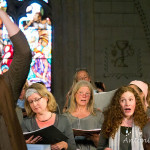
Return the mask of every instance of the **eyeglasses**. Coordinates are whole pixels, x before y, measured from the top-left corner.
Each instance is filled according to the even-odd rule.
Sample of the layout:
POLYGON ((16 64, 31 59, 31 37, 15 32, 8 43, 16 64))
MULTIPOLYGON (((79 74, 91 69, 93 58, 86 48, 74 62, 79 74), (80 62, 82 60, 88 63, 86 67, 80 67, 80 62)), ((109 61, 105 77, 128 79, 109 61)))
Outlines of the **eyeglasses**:
POLYGON ((92 94, 88 93, 78 92, 76 93, 80 95, 80 96, 84 96, 88 97, 92 94))
POLYGON ((34 100, 28 101, 29 104, 33 104, 33 102, 38 102, 43 98, 41 97, 39 98, 34 100))
POLYGON ((79 76, 78 80, 85 80, 89 78, 88 76, 85 76, 83 77, 80 78, 79 76))

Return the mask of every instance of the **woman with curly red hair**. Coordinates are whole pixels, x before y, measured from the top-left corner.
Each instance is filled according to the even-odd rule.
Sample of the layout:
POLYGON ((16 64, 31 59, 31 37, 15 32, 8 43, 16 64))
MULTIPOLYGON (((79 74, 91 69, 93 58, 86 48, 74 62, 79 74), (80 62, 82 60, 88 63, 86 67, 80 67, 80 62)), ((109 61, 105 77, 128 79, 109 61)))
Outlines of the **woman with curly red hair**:
POLYGON ((136 91, 132 88, 128 86, 123 86, 118 89, 112 99, 110 104, 104 112, 104 122, 103 124, 99 142, 98 149, 99 150, 132 150, 133 148, 137 150, 143 150, 143 148, 142 129, 147 122, 148 120, 147 116, 145 112, 139 96, 136 91))

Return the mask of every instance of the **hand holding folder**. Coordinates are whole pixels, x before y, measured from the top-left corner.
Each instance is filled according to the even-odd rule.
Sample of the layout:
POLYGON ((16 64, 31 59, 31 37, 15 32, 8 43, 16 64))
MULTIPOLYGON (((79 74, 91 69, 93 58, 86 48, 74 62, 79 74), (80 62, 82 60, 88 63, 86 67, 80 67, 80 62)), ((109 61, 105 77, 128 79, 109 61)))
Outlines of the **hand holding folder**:
POLYGON ((25 140, 27 140, 32 136, 34 136, 34 138, 39 137, 37 136, 41 137, 41 141, 40 139, 36 144, 53 144, 63 141, 67 141, 68 137, 65 136, 62 132, 52 125, 53 126, 51 126, 44 128, 40 129, 30 132, 25 132, 23 133, 24 135, 25 140))

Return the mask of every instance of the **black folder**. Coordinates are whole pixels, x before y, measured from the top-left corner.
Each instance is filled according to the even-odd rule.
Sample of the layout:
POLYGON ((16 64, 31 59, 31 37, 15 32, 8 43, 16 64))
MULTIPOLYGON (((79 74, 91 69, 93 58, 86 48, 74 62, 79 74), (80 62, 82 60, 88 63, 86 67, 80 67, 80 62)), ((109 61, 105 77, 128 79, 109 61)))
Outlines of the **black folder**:
POLYGON ((54 144, 59 142, 64 141, 66 142, 68 138, 68 137, 64 135, 61 131, 52 125, 52 126, 47 127, 40 129, 30 132, 25 132, 23 133, 24 135, 25 140, 29 139, 33 134, 34 136, 34 138, 38 136, 42 137, 42 140, 39 141, 35 144, 54 144))
POLYGON ((75 136, 88 136, 94 134, 100 134, 101 129, 93 129, 89 130, 77 129, 73 128, 74 137, 75 136))

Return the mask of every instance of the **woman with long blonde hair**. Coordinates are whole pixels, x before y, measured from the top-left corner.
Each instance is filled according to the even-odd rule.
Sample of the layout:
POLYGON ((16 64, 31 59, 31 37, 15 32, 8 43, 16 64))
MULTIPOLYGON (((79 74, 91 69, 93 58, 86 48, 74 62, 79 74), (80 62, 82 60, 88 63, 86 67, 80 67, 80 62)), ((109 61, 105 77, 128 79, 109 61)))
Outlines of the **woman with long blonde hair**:
MULTIPOLYGON (((103 116, 102 112, 94 108, 94 101, 93 92, 93 88, 90 82, 82 80, 78 82, 77 82, 72 91, 70 107, 64 115, 67 116, 72 126, 72 128, 86 130, 98 129, 102 127, 101 126, 103 122, 103 116)), ((78 137, 77 135, 75 138, 76 144, 78 149, 82 149, 87 150, 87 149, 94 150, 96 149, 98 141, 99 141, 99 134, 93 134, 93 135, 78 137)))
MULTIPOLYGON (((52 145, 51 144, 51 149, 54 150, 59 150, 63 149, 74 150, 76 149, 76 147, 75 143, 71 126, 66 116, 59 114, 54 113, 56 112, 57 104, 55 99, 51 92, 49 92, 45 86, 39 83, 33 83, 32 85, 27 88, 25 95, 25 106, 26 112, 28 117, 24 119, 22 126, 23 132, 30 132, 35 130, 53 125, 68 137, 68 140, 59 142, 52 145)), ((42 137, 35 137, 31 136, 26 142, 28 144, 34 144, 38 142, 41 138, 42 137)))

